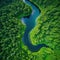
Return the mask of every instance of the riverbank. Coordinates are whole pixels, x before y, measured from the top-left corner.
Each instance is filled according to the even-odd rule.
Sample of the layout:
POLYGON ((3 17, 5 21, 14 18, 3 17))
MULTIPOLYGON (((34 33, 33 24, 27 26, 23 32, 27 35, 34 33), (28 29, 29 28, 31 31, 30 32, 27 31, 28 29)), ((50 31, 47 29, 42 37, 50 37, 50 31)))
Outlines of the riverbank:
MULTIPOLYGON (((30 36, 32 44, 36 45, 42 43, 46 44, 54 49, 52 50, 54 53, 54 54, 53 56, 51 52, 49 53, 52 55, 47 55, 47 53, 44 52, 44 54, 46 54, 45 60, 46 59, 47 60, 52 60, 50 59, 54 60, 56 59, 59 60, 60 56, 59 58, 60 53, 59 49, 60 50, 59 46, 60 46, 59 42, 60 44, 59 37, 60 37, 59 32, 60 34, 59 28, 60 20, 59 22, 60 18, 59 17, 60 13, 59 10, 60 12, 59 6, 60 2, 59 4, 59 0, 50 0, 52 1, 48 0, 49 1, 45 0, 47 1, 37 0, 29 0, 32 2, 38 6, 39 6, 40 10, 41 10, 41 14, 37 20, 37 24, 33 30, 31 31, 30 36), (40 39, 40 40, 39 41, 39 39, 40 39), (57 52, 58 52, 58 53, 57 54, 57 52), (53 58, 54 56, 54 59, 53 58)), ((42 60, 44 60, 43 57, 42 60)))

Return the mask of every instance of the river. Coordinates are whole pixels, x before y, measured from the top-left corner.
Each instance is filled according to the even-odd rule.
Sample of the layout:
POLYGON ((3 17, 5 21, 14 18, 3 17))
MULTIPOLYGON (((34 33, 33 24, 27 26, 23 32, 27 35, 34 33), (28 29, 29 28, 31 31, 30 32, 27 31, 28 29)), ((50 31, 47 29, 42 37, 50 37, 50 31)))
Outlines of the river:
POLYGON ((24 0, 22 1, 32 7, 32 12, 30 16, 28 17, 23 17, 22 20, 24 23, 25 25, 26 23, 26 28, 22 41, 23 39, 24 44, 28 47, 29 50, 33 52, 37 52, 39 50, 43 47, 49 47, 45 44, 42 44, 34 45, 31 43, 29 34, 31 30, 35 27, 36 23, 36 19, 40 14, 40 10, 33 4, 28 0, 24 0))

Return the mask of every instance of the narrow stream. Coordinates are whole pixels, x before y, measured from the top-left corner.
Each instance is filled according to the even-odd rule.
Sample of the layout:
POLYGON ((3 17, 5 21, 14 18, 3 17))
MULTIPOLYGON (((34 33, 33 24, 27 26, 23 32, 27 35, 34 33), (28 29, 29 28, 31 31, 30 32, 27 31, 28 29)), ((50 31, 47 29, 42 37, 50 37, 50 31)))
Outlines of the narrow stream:
POLYGON ((24 44, 27 46, 30 51, 35 52, 39 50, 43 47, 49 47, 47 45, 43 44, 33 45, 30 40, 29 32, 34 28, 36 23, 35 22, 36 18, 40 15, 40 12, 38 8, 28 0, 24 0, 22 1, 32 7, 32 12, 30 16, 29 17, 25 17, 25 19, 23 16, 22 20, 24 23, 25 25, 26 23, 26 28, 22 41, 23 39, 24 44))

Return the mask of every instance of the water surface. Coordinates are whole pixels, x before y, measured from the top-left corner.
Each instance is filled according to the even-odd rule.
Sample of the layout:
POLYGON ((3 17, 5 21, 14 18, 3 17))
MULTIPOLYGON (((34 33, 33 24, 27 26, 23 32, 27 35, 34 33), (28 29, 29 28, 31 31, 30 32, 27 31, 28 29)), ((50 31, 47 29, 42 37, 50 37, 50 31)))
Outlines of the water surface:
POLYGON ((29 32, 35 27, 36 23, 35 21, 36 19, 40 14, 40 10, 33 4, 28 0, 24 0, 22 1, 32 7, 32 12, 30 16, 28 17, 22 18, 22 20, 24 23, 25 25, 26 23, 26 28, 22 41, 23 39, 24 44, 28 47, 29 50, 34 52, 39 50, 43 47, 48 47, 48 46, 44 44, 40 44, 36 45, 36 46, 31 43, 30 39, 29 32))

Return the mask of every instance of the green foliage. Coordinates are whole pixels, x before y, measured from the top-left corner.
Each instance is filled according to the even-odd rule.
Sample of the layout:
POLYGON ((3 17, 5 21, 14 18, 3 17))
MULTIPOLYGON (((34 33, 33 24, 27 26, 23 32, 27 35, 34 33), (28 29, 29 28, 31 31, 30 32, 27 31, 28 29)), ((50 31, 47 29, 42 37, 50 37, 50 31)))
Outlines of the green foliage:
MULTIPOLYGON (((51 48, 53 48, 53 51, 55 55, 55 57, 51 54, 51 55, 47 55, 47 57, 45 57, 46 59, 41 58, 41 55, 40 58, 41 58, 41 60, 60 60, 60 51, 59 51, 60 50, 60 17, 59 16, 60 16, 60 6, 59 6, 60 3, 59 0, 31 0, 35 4, 38 6, 41 11, 41 15, 37 18, 37 24, 36 24, 36 27, 30 33, 31 42, 32 42, 32 44, 37 45, 37 44, 41 44, 42 43, 46 44, 46 45, 50 46, 51 48)), ((46 54, 45 52, 44 54, 46 54)), ((45 55, 42 55, 45 56, 45 55)), ((43 53, 43 52, 42 53, 43 53)), ((41 54, 41 53, 40 53, 41 54)))
POLYGON ((22 2, 22 0, 3 0, 5 1, 1 0, 0 9, 0 60, 21 60, 26 59, 27 60, 29 56, 28 57, 28 53, 26 53, 28 49, 26 49, 26 52, 23 47, 24 47, 22 40, 23 34, 24 34, 25 26, 22 24, 21 19, 22 17, 27 16, 31 14, 31 8, 27 5, 22 2))
POLYGON ((58 20, 60 20, 59 15, 60 17, 60 12, 58 11, 60 11, 59 7, 60 9, 59 5, 59 3, 60 5, 59 0, 47 0, 49 1, 45 0, 31 0, 32 2, 38 6, 41 11, 41 15, 39 16, 37 20, 37 24, 35 28, 32 30, 30 34, 32 35, 30 35, 31 39, 31 42, 35 45, 42 43, 44 43, 53 48, 53 50, 52 50, 49 48, 43 48, 39 51, 37 52, 33 52, 29 51, 27 47, 23 44, 22 39, 24 33, 25 27, 22 23, 21 20, 22 17, 27 16, 31 14, 31 7, 30 7, 22 2, 22 0, 1 0, 0 3, 0 60, 59 60, 60 56, 60 43, 59 39, 60 35, 58 34, 60 34, 59 30, 60 26, 59 28, 60 21, 58 20))

